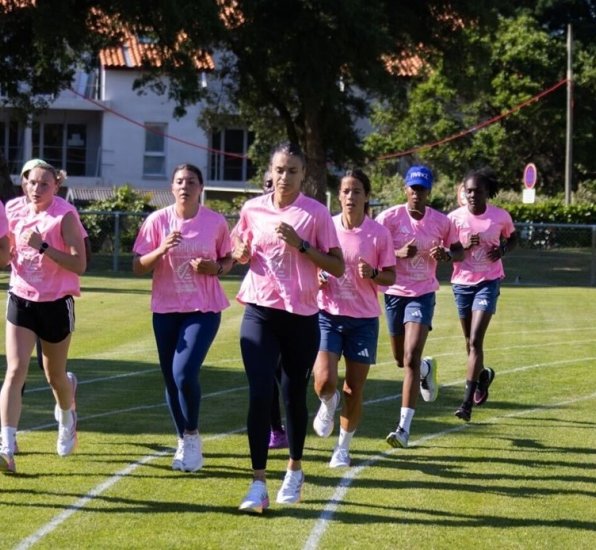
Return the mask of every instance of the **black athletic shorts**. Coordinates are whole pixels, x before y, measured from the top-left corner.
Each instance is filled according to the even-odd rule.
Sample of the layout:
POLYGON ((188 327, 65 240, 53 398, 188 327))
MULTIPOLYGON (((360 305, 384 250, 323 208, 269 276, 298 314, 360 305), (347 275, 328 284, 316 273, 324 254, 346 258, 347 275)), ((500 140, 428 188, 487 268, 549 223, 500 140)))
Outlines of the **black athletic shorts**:
POLYGON ((54 301, 46 302, 34 302, 9 293, 7 309, 7 320, 14 325, 30 329, 42 340, 53 343, 62 342, 74 329, 75 318, 74 309, 74 298, 69 295, 54 301))

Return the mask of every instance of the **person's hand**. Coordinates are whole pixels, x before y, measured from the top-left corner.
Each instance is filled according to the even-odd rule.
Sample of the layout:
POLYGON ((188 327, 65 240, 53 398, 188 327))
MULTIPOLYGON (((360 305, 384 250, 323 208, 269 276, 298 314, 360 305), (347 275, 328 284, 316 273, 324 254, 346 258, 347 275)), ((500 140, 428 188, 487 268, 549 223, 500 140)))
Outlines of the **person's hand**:
POLYGON ((357 268, 359 277, 363 279, 372 278, 375 271, 371 265, 366 262, 363 258, 359 257, 358 264, 357 268))
POLYGON ((480 237, 479 233, 474 233, 476 234, 471 234, 469 237, 468 242, 464 247, 465 251, 473 246, 476 246, 480 244, 480 237))
POLYGON ((295 248, 299 248, 302 243, 302 239, 298 235, 295 230, 292 226, 284 222, 280 222, 275 229, 277 235, 280 239, 284 241, 289 245, 295 248))
POLYGON ((417 253, 418 249, 415 243, 417 239, 413 238, 408 242, 401 248, 396 250, 396 258, 410 258, 414 257, 417 253))
POLYGON ((320 270, 318 272, 318 276, 319 288, 323 288, 324 287, 328 284, 329 275, 326 271, 320 270))
POLYGON ((495 245, 490 248, 487 252, 487 257, 493 262, 495 262, 501 259, 504 255, 502 247, 495 245))
POLYGON ((236 238, 234 242, 234 247, 232 253, 232 259, 236 262, 241 264, 245 264, 249 262, 251 257, 250 252, 250 248, 247 244, 243 242, 236 238))
POLYGON ((451 260, 451 256, 448 251, 442 245, 438 245, 430 248, 430 253, 431 257, 437 261, 442 261, 447 262, 451 260))
POLYGON ((178 246, 182 240, 182 236, 180 230, 174 230, 167 235, 162 241, 160 247, 163 254, 167 253, 169 250, 178 246))
POLYGON ((190 260, 189 262, 192 268, 195 272, 199 274, 210 275, 217 275, 219 271, 221 266, 217 261, 206 258, 198 257, 190 260))
POLYGON ((39 250, 43 242, 43 238, 39 232, 35 229, 32 229, 25 232, 21 235, 21 242, 37 250, 39 250))

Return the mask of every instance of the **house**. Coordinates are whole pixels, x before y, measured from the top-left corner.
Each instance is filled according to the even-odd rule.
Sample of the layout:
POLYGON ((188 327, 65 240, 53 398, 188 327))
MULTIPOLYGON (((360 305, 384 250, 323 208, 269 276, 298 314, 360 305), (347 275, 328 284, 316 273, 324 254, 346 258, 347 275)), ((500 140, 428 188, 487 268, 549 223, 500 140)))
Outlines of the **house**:
MULTIPOLYGON (((173 117, 174 103, 147 89, 141 95, 133 89, 133 82, 141 76, 142 61, 153 55, 151 45, 138 36, 129 35, 120 47, 103 50, 99 55, 99 68, 92 72, 77 71, 71 88, 55 97, 48 110, 33 120, 32 126, 26 126, 12 117, 10 107, 0 111, 0 146, 8 163, 14 184, 19 185, 20 166, 29 158, 38 157, 66 170, 68 177, 66 184, 69 188, 96 189, 98 198, 106 194, 99 189, 111 189, 127 183, 138 189, 156 193, 169 189, 169 181, 175 166, 187 162, 197 165, 204 174, 206 195, 219 198, 230 193, 261 193, 260 189, 248 182, 253 173, 251 164, 246 155, 251 137, 245 128, 228 128, 207 133, 196 124, 202 104, 191 106, 186 115, 178 120, 173 117)), ((208 85, 208 73, 213 70, 213 59, 205 54, 198 59, 197 76, 204 86, 208 85)))
MULTIPOLYGON (((260 187, 248 182, 253 175, 253 168, 246 156, 252 137, 247 128, 237 127, 218 129, 208 132, 198 126, 197 121, 203 107, 200 103, 190 107, 183 118, 173 118, 174 103, 148 89, 139 93, 133 89, 133 84, 142 74, 143 62, 160 63, 151 41, 140 35, 128 33, 120 46, 101 50, 97 69, 90 72, 78 70, 70 88, 53 99, 48 110, 34 119, 32 126, 26 126, 11 115, 11 108, 4 108, 0 113, 0 149, 7 160, 14 184, 19 185, 20 166, 29 158, 39 157, 67 171, 66 187, 75 190, 67 196, 72 198, 82 194, 102 198, 112 188, 127 184, 156 195, 169 188, 169 180, 175 166, 188 161, 196 165, 204 172, 206 196, 217 198, 234 193, 260 193, 260 187)), ((421 63, 416 56, 406 55, 401 58, 386 59, 387 71, 402 76, 411 76, 419 70, 421 63)), ((208 86, 210 75, 214 68, 214 59, 204 51, 196 57, 197 77, 203 86, 208 86)), ((242 21, 234 2, 221 2, 222 12, 228 25, 240 25, 242 21)))

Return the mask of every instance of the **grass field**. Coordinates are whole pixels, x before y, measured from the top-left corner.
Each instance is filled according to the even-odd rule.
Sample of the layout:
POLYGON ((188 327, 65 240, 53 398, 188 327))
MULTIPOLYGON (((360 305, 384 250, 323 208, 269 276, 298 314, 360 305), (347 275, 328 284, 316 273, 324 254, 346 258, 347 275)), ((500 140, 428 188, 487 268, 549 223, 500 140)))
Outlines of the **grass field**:
MULTIPOLYGON (((261 518, 237 513, 237 507, 248 486, 250 470, 245 424, 247 389, 239 353, 238 328, 243 309, 234 302, 224 314, 220 331, 202 370, 203 399, 200 419, 206 466, 194 475, 174 472, 169 468, 176 439, 163 397, 148 309, 150 280, 127 277, 84 276, 82 297, 77 300, 77 329, 73 339, 69 368, 79 376, 79 452, 65 459, 56 456, 52 397, 36 365, 31 367, 18 439, 17 475, 0 475, 0 548, 357 548, 596 548, 596 290, 588 288, 505 286, 486 343, 486 362, 498 371, 488 403, 474 411, 473 422, 464 424, 452 415, 462 396, 464 377, 464 346, 449 287, 444 286, 438 294, 435 324, 425 351, 438 358, 441 391, 435 404, 420 403, 413 425, 409 450, 392 450, 383 439, 398 417, 401 376, 392 359, 383 323, 378 358, 367 383, 364 421, 352 444, 353 468, 333 471, 327 465, 336 438, 318 439, 310 427, 305 452, 306 483, 302 503, 291 508, 273 504, 261 518)), ((285 471, 286 450, 270 452, 269 492, 274 497, 285 471)), ((224 283, 232 297, 240 281, 231 278, 224 283)), ((308 397, 311 416, 317 410, 313 393, 308 397)), ((0 289, 6 289, 7 273, 0 273, 0 289)))

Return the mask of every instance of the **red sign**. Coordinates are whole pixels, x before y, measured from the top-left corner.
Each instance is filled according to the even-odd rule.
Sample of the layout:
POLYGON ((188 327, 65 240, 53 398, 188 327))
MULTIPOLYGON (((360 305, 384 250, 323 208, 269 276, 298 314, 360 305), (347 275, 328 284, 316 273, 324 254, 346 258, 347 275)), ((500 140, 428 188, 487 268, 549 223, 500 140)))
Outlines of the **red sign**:
POLYGON ((525 166, 523 176, 523 182, 526 188, 531 189, 536 185, 537 179, 537 169, 534 163, 530 163, 525 166))

